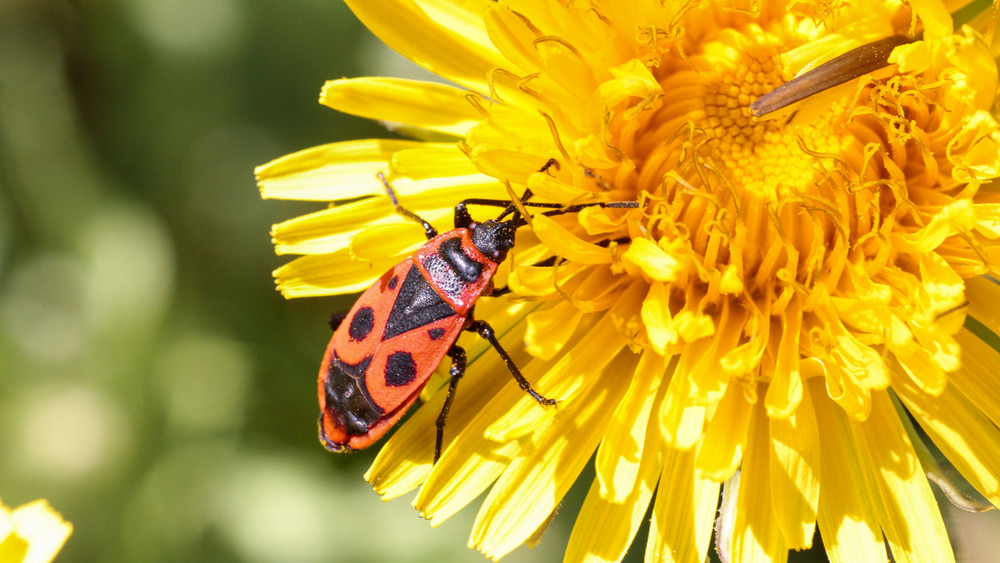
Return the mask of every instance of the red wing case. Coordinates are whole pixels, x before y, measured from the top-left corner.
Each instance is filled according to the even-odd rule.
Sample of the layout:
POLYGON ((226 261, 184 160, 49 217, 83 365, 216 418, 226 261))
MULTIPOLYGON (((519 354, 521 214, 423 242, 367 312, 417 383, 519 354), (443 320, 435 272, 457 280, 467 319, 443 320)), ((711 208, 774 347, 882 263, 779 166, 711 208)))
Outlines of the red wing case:
POLYGON ((467 316, 459 314, 436 293, 412 261, 408 259, 394 267, 362 294, 336 331, 327 348, 319 374, 318 388, 321 411, 320 441, 332 452, 365 448, 380 438, 414 403, 430 375, 443 359, 463 328, 467 316))

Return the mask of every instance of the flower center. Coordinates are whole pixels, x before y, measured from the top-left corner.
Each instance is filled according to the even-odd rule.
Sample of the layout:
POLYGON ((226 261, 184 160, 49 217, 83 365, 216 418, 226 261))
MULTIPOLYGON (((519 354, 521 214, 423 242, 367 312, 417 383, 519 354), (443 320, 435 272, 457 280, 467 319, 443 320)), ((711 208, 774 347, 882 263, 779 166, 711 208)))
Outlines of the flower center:
POLYGON ((626 110, 616 112, 617 147, 632 147, 628 155, 637 172, 630 176, 635 194, 644 189, 650 194, 650 230, 658 240, 686 240, 685 248, 673 247, 687 254, 711 275, 688 276, 689 283, 720 278, 727 268, 734 268, 745 289, 756 298, 777 298, 794 281, 804 288, 815 284, 818 271, 831 271, 829 248, 838 236, 844 236, 845 197, 837 198, 827 180, 839 154, 850 145, 850 136, 842 126, 845 106, 839 102, 793 127, 780 120, 757 120, 748 109, 752 102, 784 81, 778 55, 790 42, 751 25, 742 34, 730 29, 721 31, 717 39, 705 42, 696 55, 674 55, 652 70, 663 93, 647 117, 630 115, 626 110))
POLYGON ((706 87, 704 118, 694 122, 695 127, 704 127, 707 140, 703 153, 708 162, 717 163, 743 190, 767 201, 775 201, 782 187, 809 185, 816 172, 817 160, 800 149, 803 145, 819 153, 837 151, 841 139, 830 127, 834 111, 828 111, 807 125, 793 129, 785 128, 779 120, 757 121, 750 114, 749 103, 780 82, 780 70, 773 60, 777 55, 777 49, 758 48, 743 53, 741 60, 716 61, 704 76, 706 87))

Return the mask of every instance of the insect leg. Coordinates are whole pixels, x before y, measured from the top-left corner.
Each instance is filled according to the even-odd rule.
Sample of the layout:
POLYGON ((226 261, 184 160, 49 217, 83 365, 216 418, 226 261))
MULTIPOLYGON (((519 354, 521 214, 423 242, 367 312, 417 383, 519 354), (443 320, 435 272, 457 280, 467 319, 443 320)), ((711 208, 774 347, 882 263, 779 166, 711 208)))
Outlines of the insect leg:
POLYGON ((500 288, 495 288, 489 295, 492 297, 497 297, 511 293, 513 293, 509 286, 504 286, 500 288))
POLYGON ((451 376, 447 393, 445 400, 436 422, 436 436, 433 462, 436 463, 441 455, 443 443, 443 437, 444 429, 447 417, 454 399, 455 392, 458 382, 464 374, 467 363, 466 353, 464 349, 456 345, 452 345, 447 354, 452 360, 452 365, 449 372, 451 376))
POLYGON ((550 158, 538 171, 543 173, 547 171, 548 169, 553 167, 558 171, 561 167, 558 161, 554 158, 550 158))
POLYGON ((530 384, 524 377, 508 354, 503 348, 496 337, 494 329, 489 324, 484 321, 478 320, 474 320, 466 330, 475 332, 490 343, 500 356, 516 381, 522 390, 526 392, 540 404, 544 406, 550 406, 558 404, 556 400, 544 397, 532 388, 530 384))
POLYGON ((328 320, 328 323, 332 331, 336 331, 338 327, 342 324, 348 313, 349 312, 344 312, 332 313, 328 320))
MULTIPOLYGON (((480 198, 468 198, 455 206, 454 215, 455 228, 468 228, 473 221, 467 207, 473 205, 504 207, 505 209, 496 220, 500 220, 517 210, 516 206, 509 200, 504 200, 480 198)), ((559 208, 560 204, 540 204, 528 203, 528 199, 533 195, 530 189, 527 188, 520 199, 521 205, 528 206, 559 208)), ((539 171, 543 173, 553 166, 558 170, 560 166, 557 160, 553 158, 547 161, 539 171)))
MULTIPOLYGON (((498 217, 498 221, 516 210, 515 206, 508 200, 480 198, 468 198, 457 204, 454 211, 455 223, 455 228, 467 228, 473 221, 471 215, 467 209, 469 205, 500 207, 506 208, 498 217)), ((553 210, 547 213, 563 213, 573 208, 557 203, 545 203, 525 201, 533 194, 527 189, 520 203, 526 207, 544 208, 553 210)), ((580 205, 584 206, 601 205, 597 203, 580 205)), ((618 205, 607 204, 608 207, 618 207, 618 205)), ((628 207, 635 207, 635 205, 628 205, 628 207)))
POLYGON ((438 234, 436 229, 428 222, 413 212, 401 206, 398 200, 394 190, 385 176, 382 172, 378 172, 377 176, 383 184, 388 195, 397 213, 418 223, 423 227, 426 236, 428 240, 432 239, 438 234))

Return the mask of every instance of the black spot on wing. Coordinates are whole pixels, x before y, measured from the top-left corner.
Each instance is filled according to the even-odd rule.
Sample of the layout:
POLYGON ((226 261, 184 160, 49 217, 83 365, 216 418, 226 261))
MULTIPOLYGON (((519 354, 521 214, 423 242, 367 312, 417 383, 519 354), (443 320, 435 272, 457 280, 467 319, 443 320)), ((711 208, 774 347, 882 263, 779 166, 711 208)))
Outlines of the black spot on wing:
POLYGON ((341 419, 340 421, 348 435, 363 435, 384 415, 384 411, 369 396, 365 387, 365 378, 368 367, 372 359, 370 355, 354 365, 341 361, 334 351, 334 356, 329 365, 325 388, 326 411, 341 419))
POLYGON ((390 290, 394 290, 398 284, 399 279, 398 276, 393 276, 389 281, 387 285, 388 289, 390 290))
POLYGON ((437 340, 444 336, 446 331, 442 328, 433 328, 428 331, 428 336, 433 340, 437 340))
POLYGON ((398 351, 392 353, 387 359, 385 370, 385 381, 387 386, 392 387, 399 387, 407 385, 413 381, 417 374, 417 366, 411 354, 405 351, 398 351))
POLYGON ((408 272, 398 293, 388 318, 382 338, 386 340, 409 331, 422 327, 433 322, 455 314, 454 310, 447 302, 443 301, 423 277, 417 267, 413 266, 408 272))
POLYGON ((374 326, 374 313, 371 307, 366 306, 357 310, 351 320, 348 331, 350 340, 357 341, 363 340, 372 330, 374 326))

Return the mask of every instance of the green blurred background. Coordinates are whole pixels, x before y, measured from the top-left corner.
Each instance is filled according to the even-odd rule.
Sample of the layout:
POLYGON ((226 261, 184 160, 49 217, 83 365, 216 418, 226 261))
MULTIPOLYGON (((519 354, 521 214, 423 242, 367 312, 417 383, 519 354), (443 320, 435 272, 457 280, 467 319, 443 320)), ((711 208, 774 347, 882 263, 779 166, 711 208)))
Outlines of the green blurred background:
MULTIPOLYGON (((316 441, 315 375, 329 334, 327 315, 348 306, 350 299, 284 301, 274 290, 269 272, 286 260, 274 256, 267 231, 272 223, 319 208, 313 204, 259 200, 252 167, 305 147, 346 139, 393 136, 375 124, 318 106, 319 89, 326 79, 366 75, 427 76, 373 38, 338 0, 255 2, 245 0, 0 0, 0 429, 0 498, 8 507, 44 497, 75 526, 60 561, 484 561, 464 546, 476 509, 468 509, 436 530, 418 518, 406 498, 383 504, 361 478, 375 451, 346 456, 329 455, 316 441)), ((582 490, 576 490, 538 549, 515 551, 510 561, 560 561, 582 490)), ((632 555, 640 561, 643 539, 632 555)))
MULTIPOLYGON (((324 80, 346 76, 407 73, 413 70, 372 37, 339 0, 247 1, 243 0, 5 0, 0 3, 0 429, 0 498, 8 507, 44 497, 76 527, 60 558, 66 561, 482 561, 465 547, 473 511, 433 531, 404 500, 384 504, 361 479, 375 451, 348 456, 329 455, 316 440, 315 376, 330 332, 326 318, 351 300, 321 299, 285 301, 274 289, 270 271, 288 259, 274 256, 268 232, 271 224, 316 209, 318 205, 260 200, 252 172, 256 165, 309 146, 357 137, 390 136, 379 125, 337 113, 316 103, 324 80)), ((550 561, 563 543, 556 538, 539 549, 517 556, 550 561)))

